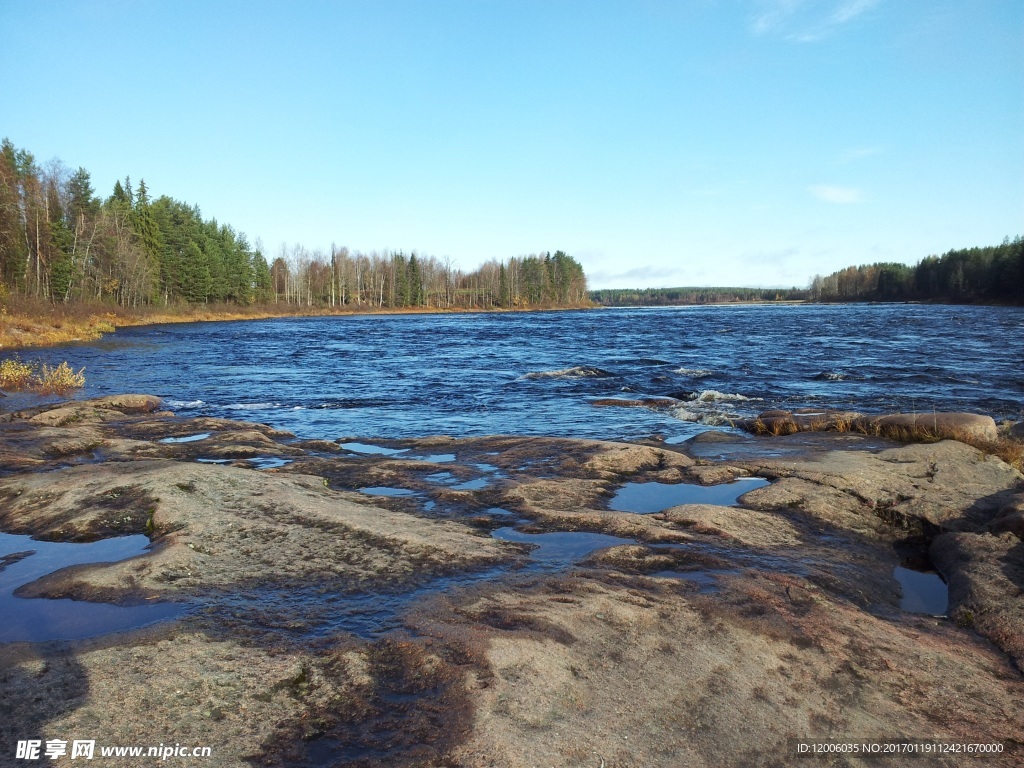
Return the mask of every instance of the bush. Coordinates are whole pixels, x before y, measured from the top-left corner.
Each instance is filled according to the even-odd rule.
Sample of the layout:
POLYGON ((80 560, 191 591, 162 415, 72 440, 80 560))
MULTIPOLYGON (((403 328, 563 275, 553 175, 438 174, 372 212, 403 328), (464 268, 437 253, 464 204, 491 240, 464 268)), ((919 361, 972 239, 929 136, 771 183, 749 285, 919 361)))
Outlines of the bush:
POLYGON ((84 368, 75 373, 66 361, 53 368, 43 364, 38 378, 34 387, 44 393, 62 393, 68 390, 83 387, 85 382, 84 368))
POLYGON ((0 389, 15 390, 20 390, 26 388, 32 380, 33 366, 16 358, 0 361, 0 389))
POLYGON ((54 393, 61 394, 69 390, 83 387, 85 382, 84 369, 75 372, 66 361, 54 367, 43 364, 37 374, 36 365, 23 362, 16 357, 0 361, 0 389, 16 391, 30 389, 46 394, 54 393))

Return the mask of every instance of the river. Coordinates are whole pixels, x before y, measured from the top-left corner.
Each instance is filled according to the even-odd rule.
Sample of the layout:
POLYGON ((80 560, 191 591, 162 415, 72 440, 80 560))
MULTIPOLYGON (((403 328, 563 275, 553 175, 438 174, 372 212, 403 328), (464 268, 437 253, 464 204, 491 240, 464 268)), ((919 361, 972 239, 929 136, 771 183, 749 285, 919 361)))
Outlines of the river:
MULTIPOLYGON (((160 325, 123 329, 98 341, 23 352, 22 359, 53 363, 63 360, 86 369, 87 385, 76 398, 134 391, 159 395, 181 416, 205 415, 264 422, 308 438, 474 436, 497 433, 623 439, 659 434, 673 441, 770 408, 827 407, 879 412, 969 411, 1014 420, 1024 419, 1024 308, 890 304, 847 305, 744 305, 477 314, 347 316, 160 325), (664 409, 597 407, 591 401, 601 398, 632 398, 673 396, 680 403, 664 409)), ((29 396, 15 394, 1 402, 5 410, 29 403, 29 396)))

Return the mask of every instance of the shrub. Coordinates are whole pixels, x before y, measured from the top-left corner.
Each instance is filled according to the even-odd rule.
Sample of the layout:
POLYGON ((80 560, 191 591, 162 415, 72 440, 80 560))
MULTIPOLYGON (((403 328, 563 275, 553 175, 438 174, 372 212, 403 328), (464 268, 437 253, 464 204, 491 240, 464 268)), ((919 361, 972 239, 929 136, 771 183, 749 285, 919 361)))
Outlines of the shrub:
POLYGON ((33 366, 23 362, 17 358, 6 359, 0 362, 0 389, 15 390, 20 390, 26 388, 32 380, 33 366))
POLYGON ((44 363, 41 368, 41 372, 34 387, 44 393, 62 393, 68 390, 83 387, 85 382, 84 368, 75 372, 66 361, 52 368, 44 363))

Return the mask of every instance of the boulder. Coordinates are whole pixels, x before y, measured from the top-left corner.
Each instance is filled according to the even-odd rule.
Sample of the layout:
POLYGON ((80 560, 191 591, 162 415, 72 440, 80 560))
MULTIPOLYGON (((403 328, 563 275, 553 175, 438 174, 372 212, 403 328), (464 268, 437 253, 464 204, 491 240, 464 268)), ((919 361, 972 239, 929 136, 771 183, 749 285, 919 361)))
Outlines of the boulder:
POLYGON ((855 426, 869 432, 891 433, 897 435, 904 430, 908 432, 922 432, 937 438, 960 439, 964 438, 997 441, 998 433, 996 425, 992 417, 975 414, 954 412, 934 412, 925 414, 896 414, 874 417, 865 417, 856 421, 855 426))
POLYGON ((155 396, 142 394, 124 394, 98 398, 83 402, 94 407, 108 407, 127 412, 139 412, 150 413, 158 410, 162 403, 161 399, 155 396))

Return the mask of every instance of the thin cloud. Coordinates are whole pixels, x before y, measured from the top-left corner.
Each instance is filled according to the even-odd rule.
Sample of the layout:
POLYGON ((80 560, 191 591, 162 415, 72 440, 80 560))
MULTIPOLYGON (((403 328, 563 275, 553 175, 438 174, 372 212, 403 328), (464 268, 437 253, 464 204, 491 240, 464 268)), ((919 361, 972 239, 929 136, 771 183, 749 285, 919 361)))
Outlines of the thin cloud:
POLYGON ((863 198, 861 190, 857 188, 837 186, 833 185, 813 185, 808 188, 810 193, 815 197, 825 202, 832 204, 854 204, 862 202, 863 198))
POLYGON ((628 281, 657 281, 672 277, 678 274, 677 269, 652 266, 645 266, 631 269, 624 272, 612 273, 601 271, 595 272, 589 277, 591 283, 598 284, 622 283, 628 281))
POLYGON ((758 36, 776 34, 790 41, 806 43, 815 42, 827 37, 843 26, 862 16, 876 6, 882 0, 842 0, 832 3, 830 9, 824 10, 821 3, 811 3, 804 0, 760 0, 757 4, 758 9, 751 18, 751 31, 758 36))
POLYGON ((847 0, 838 7, 833 13, 828 22, 833 26, 841 25, 849 22, 866 12, 876 5, 880 0, 847 0))
POLYGON ((759 35, 768 33, 782 25, 795 14, 795 13, 804 0, 767 0, 759 3, 762 9, 759 13, 755 14, 752 20, 752 29, 754 33, 759 35))

